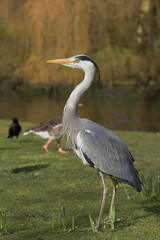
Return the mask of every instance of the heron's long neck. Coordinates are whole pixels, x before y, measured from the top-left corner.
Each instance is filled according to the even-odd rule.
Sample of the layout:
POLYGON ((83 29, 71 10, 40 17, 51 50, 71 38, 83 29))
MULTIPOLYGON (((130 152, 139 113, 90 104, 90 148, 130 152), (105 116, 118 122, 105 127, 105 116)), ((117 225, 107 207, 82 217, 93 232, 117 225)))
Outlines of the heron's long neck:
POLYGON ((85 75, 83 81, 75 87, 75 88, 70 95, 70 96, 65 106, 63 113, 63 126, 64 130, 70 133, 72 131, 68 131, 66 130, 71 129, 73 124, 74 124, 74 120, 78 117, 77 114, 77 110, 78 104, 83 94, 90 86, 94 78, 95 69, 92 69, 92 70, 85 72, 85 75))
POLYGON ((93 71, 85 72, 85 75, 83 81, 75 87, 75 88, 70 95, 70 96, 66 104, 66 108, 65 112, 69 111, 71 115, 72 114, 77 116, 77 110, 78 104, 81 98, 84 93, 90 86, 94 78, 94 69, 93 71))

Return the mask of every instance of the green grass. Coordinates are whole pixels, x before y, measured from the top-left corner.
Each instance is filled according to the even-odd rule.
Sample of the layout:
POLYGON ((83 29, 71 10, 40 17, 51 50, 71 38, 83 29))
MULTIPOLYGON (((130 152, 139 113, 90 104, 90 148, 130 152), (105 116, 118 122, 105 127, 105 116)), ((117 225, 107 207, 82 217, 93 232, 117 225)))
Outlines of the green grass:
MULTIPOLYGON (((98 233, 94 233, 88 216, 92 216, 93 223, 98 218, 101 202, 103 187, 99 175, 94 169, 84 166, 81 161, 75 156, 73 152, 63 155, 58 153, 56 142, 52 142, 49 147, 50 153, 43 152, 42 147, 45 141, 38 137, 29 135, 25 136, 20 135, 19 139, 7 139, 8 128, 11 122, 9 121, 0 120, 0 239, 7 240, 46 240, 59 239, 63 240, 80 239, 124 240, 137 239, 158 240, 160 235, 160 202, 155 198, 154 182, 152 196, 149 200, 144 198, 131 187, 125 185, 126 191, 124 191, 124 185, 121 184, 117 192, 116 203, 116 214, 115 219, 121 218, 121 221, 114 221, 114 231, 109 224, 102 225, 98 233)), ((152 133, 134 132, 124 132, 118 131, 117 133, 125 142, 135 158, 135 167, 146 176, 149 172, 153 172, 156 177, 160 170, 160 136, 152 133)), ((108 185, 110 191, 108 196, 104 213, 104 217, 107 217, 111 200, 112 186, 110 179, 106 177, 108 185)), ((21 122, 23 131, 34 124, 21 122)), ((159 178, 157 178, 157 190, 159 178)))

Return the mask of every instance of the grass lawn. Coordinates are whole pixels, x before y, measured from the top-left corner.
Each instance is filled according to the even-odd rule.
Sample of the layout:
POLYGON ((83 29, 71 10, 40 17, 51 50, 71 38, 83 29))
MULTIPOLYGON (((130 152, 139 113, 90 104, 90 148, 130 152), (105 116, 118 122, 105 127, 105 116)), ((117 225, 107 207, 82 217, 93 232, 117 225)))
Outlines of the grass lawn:
MULTIPOLYGON (((114 230, 112 230, 109 224, 102 225, 97 234, 92 231, 89 216, 90 215, 95 223, 98 216, 100 208, 103 188, 100 176, 97 174, 96 170, 83 165, 80 159, 78 159, 72 151, 64 155, 57 152, 57 145, 55 140, 49 146, 50 153, 44 152, 42 148, 45 141, 37 136, 30 135, 24 136, 21 134, 19 139, 6 139, 11 121, 4 120, 0 120, 0 239, 9 240, 44 240, 59 239, 63 240, 80 239, 127 240, 160 240, 160 201, 155 199, 156 194, 153 187, 152 196, 147 200, 143 195, 136 192, 132 187, 120 184, 116 199, 116 218, 122 218, 114 223, 114 230), (127 198, 126 189, 129 196, 127 198)), ((160 170, 160 136, 153 133, 137 132, 125 132, 119 131, 115 133, 125 142, 135 158, 135 165, 138 171, 146 176, 150 171, 153 177, 153 183, 160 170)), ((104 213, 105 218, 108 214, 112 192, 112 185, 109 177, 106 177, 109 188, 109 193, 104 213)), ((29 127, 34 125, 30 123, 20 122, 24 132, 29 127)), ((65 141, 63 145, 65 148, 65 141)))

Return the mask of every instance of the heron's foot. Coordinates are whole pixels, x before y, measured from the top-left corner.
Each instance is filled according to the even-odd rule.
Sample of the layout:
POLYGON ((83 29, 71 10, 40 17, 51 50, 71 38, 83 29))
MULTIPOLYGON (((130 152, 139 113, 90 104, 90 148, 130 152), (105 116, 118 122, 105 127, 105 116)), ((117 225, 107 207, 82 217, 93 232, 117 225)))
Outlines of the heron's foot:
POLYGON ((98 231, 100 224, 97 223, 94 228, 96 233, 97 231, 98 233, 98 231))
POLYGON ((49 151, 46 145, 43 145, 43 150, 47 152, 49 152, 49 151))
POLYGON ((106 220, 108 218, 104 219, 105 220, 102 219, 99 223, 99 220, 95 226, 95 232, 98 232, 98 230, 100 226, 101 225, 110 219, 106 220))
MULTIPOLYGON (((109 216, 107 217, 103 220, 102 220, 101 224, 106 223, 109 221, 111 221, 111 217, 109 216)), ((122 219, 123 218, 115 218, 115 221, 120 222, 122 219)))
POLYGON ((65 153, 69 153, 69 151, 64 151, 60 146, 58 149, 58 152, 64 154, 65 153))
MULTIPOLYGON (((106 223, 112 220, 111 219, 109 216, 104 219, 102 219, 100 223, 98 221, 97 224, 95 226, 95 232, 98 232, 98 230, 100 226, 100 225, 104 224, 108 224, 106 223)), ((118 222, 122 221, 122 218, 116 218, 115 221, 118 222)))

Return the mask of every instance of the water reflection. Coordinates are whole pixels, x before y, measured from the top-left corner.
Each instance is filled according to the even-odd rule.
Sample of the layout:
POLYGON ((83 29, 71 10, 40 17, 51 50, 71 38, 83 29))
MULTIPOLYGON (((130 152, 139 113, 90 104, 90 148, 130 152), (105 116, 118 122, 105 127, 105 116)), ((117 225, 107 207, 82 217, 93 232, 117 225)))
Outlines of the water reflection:
MULTIPOLYGON (((111 129, 145 131, 160 132, 160 94, 143 95, 137 88, 125 87, 115 87, 113 88, 92 88, 86 93, 82 99, 83 107, 79 109, 79 116, 91 119, 111 129)), ((51 119, 55 117, 61 116, 64 105, 72 89, 62 89, 58 92, 49 95, 44 93, 40 90, 34 91, 35 90, 17 92, 11 91, 1 92, 0 99, 0 119, 10 119, 16 116, 20 120, 37 123, 51 119)))

